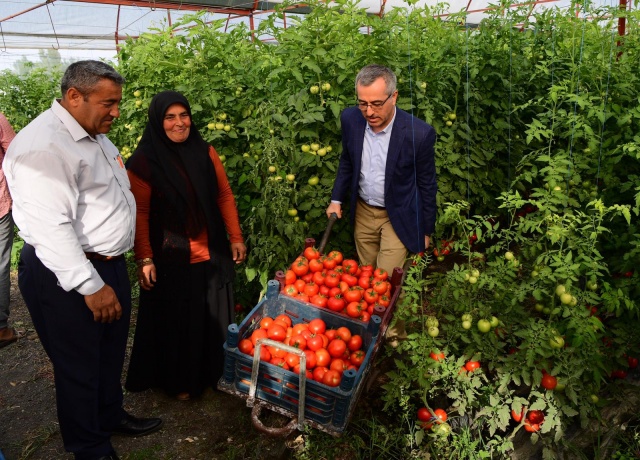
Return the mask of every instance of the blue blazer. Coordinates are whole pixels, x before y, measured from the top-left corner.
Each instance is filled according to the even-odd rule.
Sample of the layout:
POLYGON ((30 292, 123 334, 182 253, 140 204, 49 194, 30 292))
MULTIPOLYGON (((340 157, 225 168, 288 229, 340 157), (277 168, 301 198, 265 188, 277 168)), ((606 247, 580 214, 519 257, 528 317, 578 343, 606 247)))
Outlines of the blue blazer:
MULTIPOLYGON (((385 205, 391 223, 397 235, 410 252, 417 253, 425 250, 425 235, 429 235, 435 231, 437 185, 434 152, 436 136, 435 129, 423 121, 396 107, 396 114, 390 140, 385 172, 385 185, 384 189, 385 205)), ((350 220, 354 223, 356 204, 358 195, 364 136, 367 122, 358 107, 351 107, 344 110, 341 115, 342 141, 343 148, 333 189, 331 199, 344 203, 346 196, 351 195, 350 220)))

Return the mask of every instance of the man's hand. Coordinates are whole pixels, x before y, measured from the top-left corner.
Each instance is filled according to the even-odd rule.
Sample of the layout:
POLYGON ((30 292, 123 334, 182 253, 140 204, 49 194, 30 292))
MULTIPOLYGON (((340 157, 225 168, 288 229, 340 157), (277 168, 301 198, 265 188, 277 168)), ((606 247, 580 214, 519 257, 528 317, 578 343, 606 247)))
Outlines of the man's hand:
POLYGON ((328 218, 330 217, 332 213, 336 214, 338 218, 341 218, 342 216, 341 204, 339 203, 330 203, 326 211, 326 214, 328 218))
POLYGON ((156 268, 154 264, 150 263, 151 264, 144 265, 138 268, 138 277, 139 283, 141 288, 145 290, 149 290, 153 287, 156 280, 156 268))
POLYGON ((231 250, 233 258, 236 264, 239 264, 245 260, 247 251, 244 243, 231 243, 231 250))
POLYGON ((427 235, 425 235, 425 251, 429 248, 430 244, 430 237, 427 235))
POLYGON ((100 290, 93 294, 84 296, 87 306, 93 313, 94 317, 94 321, 104 323, 110 323, 120 318, 122 314, 122 309, 114 290, 109 285, 105 284, 100 290))

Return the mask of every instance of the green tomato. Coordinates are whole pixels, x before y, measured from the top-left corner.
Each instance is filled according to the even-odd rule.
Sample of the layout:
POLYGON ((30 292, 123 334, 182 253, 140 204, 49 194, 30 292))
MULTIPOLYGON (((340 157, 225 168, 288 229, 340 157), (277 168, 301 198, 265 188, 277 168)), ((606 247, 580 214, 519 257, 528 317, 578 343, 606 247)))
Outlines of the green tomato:
POLYGON ((137 91, 134 91, 133 95, 135 96, 133 97, 139 98, 141 95, 142 94, 140 90, 136 90, 137 91))
POLYGON ((455 113, 450 113, 448 116, 449 120, 453 121, 456 120, 457 117, 455 113))
POLYGON ((310 145, 310 149, 315 152, 319 150, 320 146, 318 143, 313 143, 310 145))
POLYGON ((275 173, 276 171, 276 167, 272 165, 268 167, 268 171, 271 173, 275 173))
POLYGON ((331 85, 327 82, 328 83, 323 83, 321 87, 324 92, 327 92, 331 89, 331 85))
POLYGON ((218 130, 223 130, 223 129, 225 125, 223 123, 219 122, 215 124, 215 129, 218 130))
POLYGON ((440 255, 437 257, 437 261, 442 262, 445 260, 445 256, 444 255, 440 255))
POLYGON ((332 152, 332 148, 331 145, 327 145, 325 148, 327 152, 328 153, 332 152))
POLYGON ((442 437, 446 437, 450 434, 452 430, 450 425, 448 423, 444 422, 444 423, 437 424, 433 426, 432 431, 436 434, 442 437))
POLYGON ((211 122, 212 123, 208 123, 207 128, 210 130, 214 130, 215 128, 215 123, 211 122))
POLYGON ((554 349, 560 349, 564 347, 565 343, 564 338, 561 336, 557 335, 552 337, 549 340, 550 347, 554 349))
POLYGON ((310 87, 310 93, 313 94, 318 94, 320 88, 316 85, 314 85, 310 87))
POLYGON ((140 107, 142 104, 142 100, 137 99, 135 102, 135 106, 138 107, 140 107))
POLYGON ((295 175, 293 174, 287 174, 286 176, 286 180, 289 182, 293 182, 295 179, 295 175))
POLYGON ((566 292, 566 289, 564 285, 557 285, 556 289, 555 291, 556 295, 560 296, 566 292))
POLYGON ((473 318, 471 314, 467 313, 461 316, 461 320, 464 321, 472 321, 473 318))
POLYGON ((499 325, 499 320, 496 316, 492 316, 490 320, 490 324, 493 329, 499 325))
POLYGON ((591 402, 595 404, 598 403, 599 399, 597 395, 593 394, 591 394, 589 398, 590 398, 591 402))
POLYGON ((542 312, 544 309, 545 308, 543 304, 539 303, 536 303, 534 307, 534 309, 538 312, 542 312))
POLYGON ((489 332, 491 328, 491 322, 485 319, 480 319, 477 323, 477 327, 480 332, 485 333, 489 332))
POLYGON ((504 256, 506 260, 510 261, 514 259, 515 256, 514 255, 512 252, 508 251, 509 252, 506 252, 504 256))
POLYGON ((451 127, 453 125, 452 121, 447 120, 445 124, 446 124, 447 127, 451 127))
POLYGON ((433 316, 428 316, 425 323, 427 327, 437 327, 439 326, 439 322, 437 318, 433 316))
POLYGON ((562 304, 569 305, 572 301, 573 296, 567 292, 565 292, 560 295, 560 300, 562 304))
POLYGON ((297 216, 298 212, 297 209, 293 208, 294 209, 289 209, 287 210, 287 214, 292 217, 293 217, 297 216))
POLYGON ((231 130, 231 126, 229 125, 225 125, 224 124, 223 129, 225 132, 229 132, 231 130))
POLYGON ((308 153, 310 150, 310 146, 306 144, 305 144, 301 146, 301 151, 305 153, 308 153))
POLYGON ((598 287, 598 285, 596 281, 590 281, 588 282, 587 283, 587 289, 588 289, 592 291, 596 291, 598 287))
POLYGON ((321 156, 325 156, 327 152, 326 148, 321 148, 317 150, 317 155, 323 157, 321 156))
POLYGON ((218 118, 223 121, 227 119, 227 114, 223 112, 223 113, 218 114, 218 118))
POLYGON ((319 183, 319 179, 317 176, 313 176, 308 180, 308 184, 312 186, 314 186, 318 184, 319 183))
POLYGON ((428 335, 432 337, 436 337, 439 335, 439 331, 438 327, 434 326, 430 326, 427 331, 428 335))
POLYGON ((470 273, 471 273, 471 276, 478 278, 480 275, 480 273, 478 269, 472 269, 470 273))
POLYGON ((531 275, 533 278, 537 278, 539 276, 539 272, 535 270, 534 269, 531 273, 531 275))
POLYGON ((462 328, 466 330, 469 330, 472 326, 472 322, 469 320, 466 320, 462 321, 462 328))
POLYGON ((477 277, 473 276, 470 276, 468 280, 469 283, 472 284, 476 284, 478 280, 477 277))

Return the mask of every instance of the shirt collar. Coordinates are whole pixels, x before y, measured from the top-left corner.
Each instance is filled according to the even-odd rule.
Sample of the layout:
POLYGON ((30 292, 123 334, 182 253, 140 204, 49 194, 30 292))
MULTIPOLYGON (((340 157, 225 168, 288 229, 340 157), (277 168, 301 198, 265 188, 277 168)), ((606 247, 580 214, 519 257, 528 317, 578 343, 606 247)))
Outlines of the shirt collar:
POLYGON ((86 131, 70 113, 60 104, 58 99, 55 99, 52 104, 51 108, 53 112, 61 121, 65 126, 73 138, 76 142, 86 137, 92 138, 86 131))
POLYGON ((396 116, 396 108, 394 105, 394 113, 392 119, 386 127, 382 130, 377 133, 374 133, 371 128, 371 127, 367 121, 366 125, 366 131, 373 135, 377 135, 389 133, 391 132, 393 127, 396 116))

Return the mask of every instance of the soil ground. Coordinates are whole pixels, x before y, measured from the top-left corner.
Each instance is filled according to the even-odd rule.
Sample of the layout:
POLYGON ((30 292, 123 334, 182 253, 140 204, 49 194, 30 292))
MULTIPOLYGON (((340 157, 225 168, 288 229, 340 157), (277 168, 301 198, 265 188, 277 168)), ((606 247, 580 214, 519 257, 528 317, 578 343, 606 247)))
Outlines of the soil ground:
MULTIPOLYGON (((112 443, 122 460, 242 459, 276 460, 291 458, 292 452, 284 438, 272 438, 258 432, 251 423, 250 410, 243 399, 220 391, 208 390, 200 398, 188 401, 178 401, 158 391, 150 390, 140 393, 125 393, 125 409, 136 416, 155 416, 163 418, 164 426, 160 431, 141 438, 114 437, 112 443)), ((0 449, 7 460, 59 460, 69 460, 74 457, 64 450, 57 420, 52 366, 39 341, 28 312, 17 287, 17 276, 12 274, 10 325, 24 333, 23 337, 15 343, 0 350, 0 449)), ((277 414, 268 414, 265 423, 280 426, 289 420, 277 414)), ((131 324, 131 332, 135 325, 135 308, 131 324)), ((127 351, 127 360, 131 345, 131 339, 127 351)))

